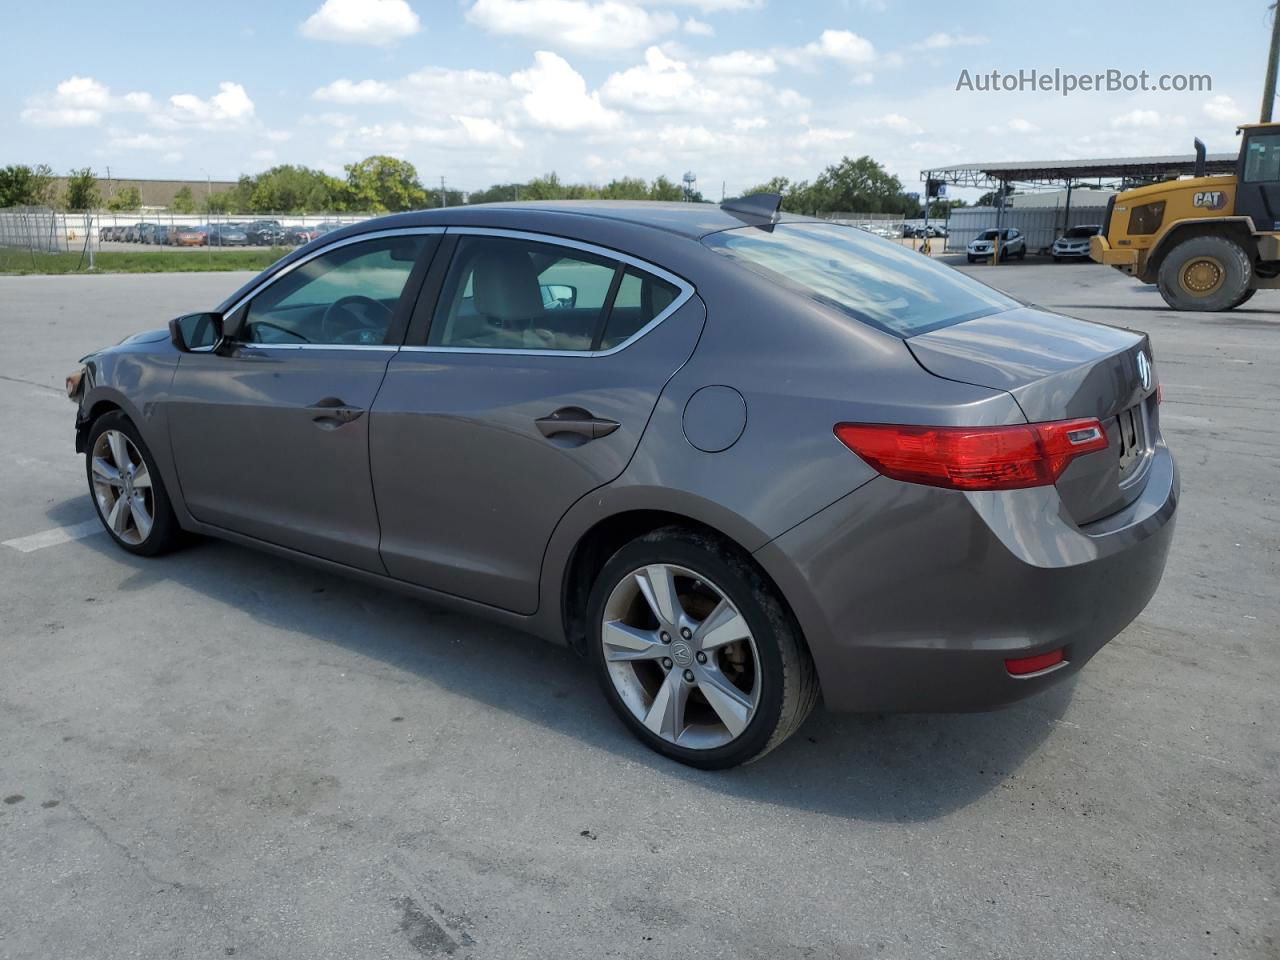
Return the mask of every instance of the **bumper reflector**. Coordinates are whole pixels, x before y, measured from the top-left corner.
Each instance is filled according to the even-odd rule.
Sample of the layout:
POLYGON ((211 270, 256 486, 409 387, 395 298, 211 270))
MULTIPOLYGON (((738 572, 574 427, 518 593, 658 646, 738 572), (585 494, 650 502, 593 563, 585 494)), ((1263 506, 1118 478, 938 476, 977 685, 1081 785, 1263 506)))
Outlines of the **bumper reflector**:
POLYGON ((1030 657, 1010 659, 1005 660, 1006 669, 1011 675, 1018 676, 1036 673, 1065 661, 1062 648, 1043 654, 1030 657))

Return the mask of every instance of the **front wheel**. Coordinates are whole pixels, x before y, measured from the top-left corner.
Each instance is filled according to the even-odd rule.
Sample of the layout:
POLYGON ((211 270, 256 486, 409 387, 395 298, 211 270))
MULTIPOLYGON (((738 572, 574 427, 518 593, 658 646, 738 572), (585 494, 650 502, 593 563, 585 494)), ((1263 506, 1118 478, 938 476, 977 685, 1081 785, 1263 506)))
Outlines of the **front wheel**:
POLYGON ((115 543, 128 552, 145 556, 154 556, 172 549, 180 539, 180 530, 155 462, 135 425, 119 410, 98 417, 89 430, 86 458, 86 472, 91 495, 101 522, 115 543))
POLYGON ((799 727, 815 705, 819 691, 814 665, 797 626, 772 587, 745 557, 715 538, 673 526, 655 531, 624 546, 606 563, 593 588, 588 606, 590 655, 609 703, 633 733, 654 750, 688 765, 717 770, 751 761, 779 745, 799 727))
POLYGON ((1233 308, 1243 301, 1252 283, 1253 266, 1251 257, 1239 243, 1225 236, 1202 235, 1182 241, 1166 256, 1159 269, 1157 280, 1160 293, 1170 307, 1178 310, 1219 311, 1233 308))

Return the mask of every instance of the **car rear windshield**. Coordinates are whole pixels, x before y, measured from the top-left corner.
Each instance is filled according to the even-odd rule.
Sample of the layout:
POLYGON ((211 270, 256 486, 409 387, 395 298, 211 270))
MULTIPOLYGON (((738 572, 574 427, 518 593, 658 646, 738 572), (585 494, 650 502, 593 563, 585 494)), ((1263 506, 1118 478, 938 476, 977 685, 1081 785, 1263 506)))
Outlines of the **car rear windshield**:
POLYGON ((1015 300, 896 241, 878 238, 856 228, 816 223, 782 223, 769 228, 747 227, 710 234, 702 241, 712 249, 785 286, 835 308, 863 322, 902 338, 1020 306, 1015 300))
POLYGON ((1090 237, 1098 232, 1099 227, 1095 226, 1079 226, 1070 228, 1066 232, 1065 237, 1070 238, 1083 238, 1090 237))

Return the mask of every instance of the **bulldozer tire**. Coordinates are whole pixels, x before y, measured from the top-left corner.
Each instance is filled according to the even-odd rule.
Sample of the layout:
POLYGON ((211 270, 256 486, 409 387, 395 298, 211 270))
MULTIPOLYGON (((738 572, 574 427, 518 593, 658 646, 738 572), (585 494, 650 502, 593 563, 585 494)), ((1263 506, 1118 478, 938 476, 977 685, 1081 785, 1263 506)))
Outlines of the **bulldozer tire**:
POLYGON ((1243 302, 1251 287, 1253 270, 1251 257, 1239 243, 1226 237, 1201 235, 1182 241, 1166 256, 1158 271, 1158 287, 1167 305, 1177 310, 1214 312, 1231 309, 1243 302))

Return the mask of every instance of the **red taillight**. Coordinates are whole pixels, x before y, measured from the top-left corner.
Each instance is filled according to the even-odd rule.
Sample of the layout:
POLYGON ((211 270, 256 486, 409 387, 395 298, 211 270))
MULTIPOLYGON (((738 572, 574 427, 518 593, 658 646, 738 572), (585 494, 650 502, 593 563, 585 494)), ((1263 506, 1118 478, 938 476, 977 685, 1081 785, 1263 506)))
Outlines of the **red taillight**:
POLYGON ((1097 418, 1089 418, 1010 426, 986 427, 943 427, 884 424, 837 424, 835 434, 842 442, 883 475, 903 481, 961 490, 1004 490, 1053 485, 1072 460, 1078 456, 1108 448, 1108 440, 1097 418))
POLYGON ((1031 674, 1044 670, 1063 662, 1064 654, 1062 648, 1043 654, 1026 658, 1005 659, 1006 672, 1016 676, 1031 674))

